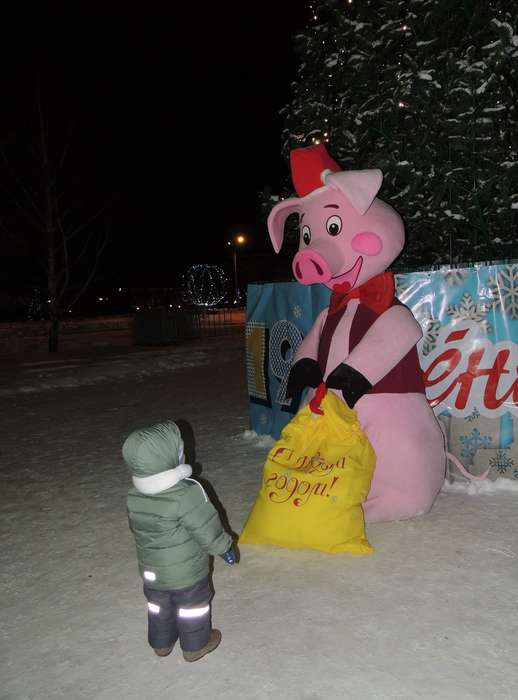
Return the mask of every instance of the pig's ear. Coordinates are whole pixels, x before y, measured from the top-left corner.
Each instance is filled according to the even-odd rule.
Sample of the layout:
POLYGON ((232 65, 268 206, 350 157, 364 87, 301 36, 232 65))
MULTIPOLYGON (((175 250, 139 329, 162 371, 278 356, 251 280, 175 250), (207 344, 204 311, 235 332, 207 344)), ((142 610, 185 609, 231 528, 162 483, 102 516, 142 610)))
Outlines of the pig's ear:
POLYGON ((275 252, 278 253, 282 245, 284 234, 284 228, 287 217, 291 214, 300 212, 301 206, 301 200, 298 198, 289 198, 280 202, 273 207, 268 217, 267 224, 270 237, 275 252))
POLYGON ((342 192, 347 198, 355 209, 360 215, 364 215, 370 207, 380 188, 383 180, 383 175, 380 169, 369 169, 371 170, 344 171, 326 174, 324 181, 326 185, 342 192))

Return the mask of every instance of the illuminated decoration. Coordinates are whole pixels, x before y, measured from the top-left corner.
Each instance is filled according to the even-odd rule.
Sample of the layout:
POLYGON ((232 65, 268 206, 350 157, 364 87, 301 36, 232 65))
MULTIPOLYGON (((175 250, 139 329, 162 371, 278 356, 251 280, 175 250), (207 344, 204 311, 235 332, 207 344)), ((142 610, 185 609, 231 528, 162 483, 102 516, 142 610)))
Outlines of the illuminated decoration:
POLYGON ((149 581, 155 581, 156 579, 156 575, 154 572, 148 571, 144 571, 143 574, 144 579, 148 580, 149 581))
POLYGON ((227 293, 228 283, 227 278, 224 272, 219 266, 204 264, 200 264, 190 267, 184 275, 182 281, 182 298, 185 303, 208 307, 215 306, 224 299, 227 293))
POLYGON ((209 604, 205 606, 200 608, 179 608, 179 617, 184 618, 196 618, 201 617, 209 613, 210 608, 209 604))
MULTIPOLYGON (((518 219, 518 156, 516 95, 518 88, 518 22, 513 2, 476 3, 477 9, 466 25, 466 3, 429 3, 427 12, 417 13, 411 3, 384 0, 361 2, 321 0, 308 0, 307 27, 296 36, 297 50, 301 58, 296 80, 292 83, 290 102, 284 108, 285 121, 282 139, 282 154, 286 160, 291 148, 332 144, 333 154, 347 168, 379 168, 384 174, 384 196, 399 211, 412 233, 412 241, 396 264, 401 268, 427 267, 445 262, 451 266, 462 261, 514 259, 516 246, 516 223, 518 219)), ((264 189, 263 205, 265 218, 279 198, 291 196, 292 184, 287 178, 278 192, 264 189)), ((295 242, 294 226, 289 232, 295 242)))
POLYGON ((160 612, 160 606, 150 602, 148 602, 148 607, 149 611, 156 614, 160 612))

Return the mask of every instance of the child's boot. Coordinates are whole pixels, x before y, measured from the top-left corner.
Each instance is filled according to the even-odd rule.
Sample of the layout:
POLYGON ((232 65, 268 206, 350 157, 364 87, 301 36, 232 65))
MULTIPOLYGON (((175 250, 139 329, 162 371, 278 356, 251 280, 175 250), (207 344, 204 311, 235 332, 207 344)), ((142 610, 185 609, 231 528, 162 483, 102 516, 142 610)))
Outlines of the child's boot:
POLYGON ((185 661, 192 662, 196 661, 202 658, 202 657, 216 649, 219 644, 221 640, 221 632, 217 629, 212 629, 210 635, 208 643, 200 649, 195 651, 183 651, 183 654, 185 661))
POLYGON ((174 642, 173 644, 167 647, 163 648, 153 648, 154 653, 158 656, 163 657, 168 656, 171 652, 174 646, 174 642))

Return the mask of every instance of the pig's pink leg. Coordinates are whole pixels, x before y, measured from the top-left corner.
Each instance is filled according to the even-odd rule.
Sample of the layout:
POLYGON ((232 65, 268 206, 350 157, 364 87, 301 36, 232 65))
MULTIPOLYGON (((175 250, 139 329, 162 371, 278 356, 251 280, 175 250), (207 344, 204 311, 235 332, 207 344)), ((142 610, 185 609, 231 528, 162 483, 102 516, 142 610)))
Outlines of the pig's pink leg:
POLYGON ((444 481, 446 460, 443 434, 437 421, 424 396, 419 394, 380 394, 363 396, 355 407, 361 424, 367 434, 376 453, 376 466, 369 496, 363 505, 366 522, 387 521, 414 517, 430 510, 434 500, 444 481))

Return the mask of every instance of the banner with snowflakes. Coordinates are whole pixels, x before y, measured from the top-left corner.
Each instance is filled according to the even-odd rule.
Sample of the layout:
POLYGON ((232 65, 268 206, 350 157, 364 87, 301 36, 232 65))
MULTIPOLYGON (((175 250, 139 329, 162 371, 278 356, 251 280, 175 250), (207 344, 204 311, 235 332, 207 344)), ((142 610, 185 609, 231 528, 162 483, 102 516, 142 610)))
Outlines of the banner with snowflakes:
MULTIPOLYGON (((423 337, 418 347, 429 401, 445 427, 449 448, 474 475, 489 471, 489 479, 518 477, 518 262, 402 274, 396 275, 396 294, 413 312, 423 330, 423 337)), ((249 286, 247 320, 247 363, 251 424, 253 430, 277 437, 298 407, 285 397, 287 377, 294 353, 319 312, 328 304, 330 291, 321 285, 304 286, 294 282, 249 286)))
POLYGON ((398 298, 411 309, 423 329, 423 338, 418 347, 429 401, 446 428, 449 448, 471 472, 478 475, 489 469, 489 478, 505 477, 518 479, 518 295, 518 263, 487 265, 396 275, 396 291, 398 298))

